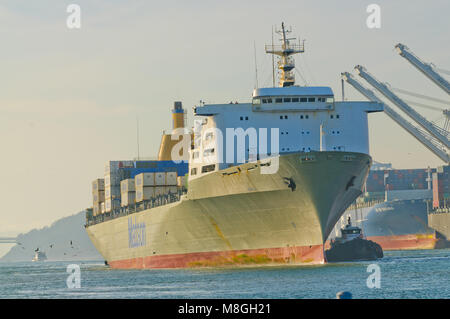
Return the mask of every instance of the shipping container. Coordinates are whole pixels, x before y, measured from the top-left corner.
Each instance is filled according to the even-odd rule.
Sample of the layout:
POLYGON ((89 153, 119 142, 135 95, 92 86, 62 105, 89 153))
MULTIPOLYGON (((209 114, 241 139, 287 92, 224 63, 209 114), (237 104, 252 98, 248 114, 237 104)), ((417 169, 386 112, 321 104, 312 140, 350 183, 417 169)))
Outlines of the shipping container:
POLYGON ((93 201, 94 205, 97 203, 104 202, 105 200, 105 192, 103 189, 102 191, 98 191, 94 193, 93 194, 93 201))
POLYGON ((188 188, 187 187, 187 176, 178 176, 177 179, 177 186, 182 187, 188 188))
POLYGON ((155 173, 150 172, 148 173, 141 173, 135 176, 135 183, 136 187, 149 186, 154 186, 155 184, 155 173))
POLYGON ((177 184, 177 172, 166 172, 166 177, 165 175, 166 184, 164 185, 171 186, 176 186, 177 184))
POLYGON ((176 186, 166 186, 165 189, 165 194, 174 194, 178 193, 178 189, 180 189, 176 186))
POLYGON ((136 193, 133 191, 129 191, 131 192, 122 192, 121 197, 121 206, 123 207, 136 204, 135 203, 136 193))
POLYGON ((102 213, 101 208, 101 203, 96 203, 98 204, 94 204, 93 207, 93 216, 97 216, 101 214, 102 213))
POLYGON ((155 175, 155 186, 162 186, 166 185, 166 174, 163 172, 156 172, 155 175))
POLYGON ((120 186, 106 186, 105 189, 105 200, 108 199, 120 199, 120 193, 121 195, 120 186))
POLYGON ((145 200, 148 200, 154 197, 155 197, 155 187, 151 186, 146 186, 142 187, 136 188, 135 197, 135 201, 137 202, 141 202, 145 200))
POLYGON ((104 179, 98 178, 92 182, 92 191, 95 192, 100 191, 104 191, 105 183, 104 179))
MULTIPOLYGON (((154 186, 155 197, 161 196, 166 194, 166 187, 162 186, 156 186, 155 188, 154 186)), ((167 190, 168 192, 168 189, 167 190)))
POLYGON ((133 179, 124 179, 126 180, 122 180, 120 184, 121 186, 121 191, 122 193, 133 192, 135 191, 135 180, 133 179))
POLYGON ((120 198, 119 200, 115 199, 106 199, 105 202, 105 211, 106 213, 110 212, 115 209, 120 208, 120 198))

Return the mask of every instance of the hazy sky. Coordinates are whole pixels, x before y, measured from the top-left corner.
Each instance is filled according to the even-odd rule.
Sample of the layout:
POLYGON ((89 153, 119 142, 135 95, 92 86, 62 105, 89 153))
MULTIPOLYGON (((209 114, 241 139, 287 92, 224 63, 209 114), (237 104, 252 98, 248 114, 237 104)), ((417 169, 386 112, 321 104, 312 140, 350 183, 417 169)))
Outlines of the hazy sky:
MULTIPOLYGON (((271 42, 271 28, 283 21, 294 30, 294 35, 306 39, 306 53, 296 58, 298 70, 310 85, 330 85, 340 100, 340 72, 353 70, 355 64, 362 64, 379 79, 398 87, 448 100, 448 96, 392 50, 398 41, 407 44, 419 57, 450 70, 449 1, 299 1, 122 1, 100 0, 96 1, 2 0, 0 6, 0 64, 0 143, 2 154, 0 158, 0 190, 2 207, 0 211, 0 235, 12 235, 49 224, 58 218, 75 213, 91 205, 91 181, 102 175, 105 162, 111 159, 128 159, 136 156, 136 115, 140 122, 141 156, 156 156, 162 130, 171 128, 170 110, 175 100, 182 100, 192 124, 192 107, 200 100, 218 103, 234 100, 248 101, 255 84, 254 57, 254 42, 257 49, 258 79, 260 86, 271 86, 271 57, 264 54, 264 44, 271 42), (366 25, 366 8, 371 2, 381 5, 381 29, 369 29, 366 25), (66 8, 71 2, 81 6, 81 29, 68 29, 66 8)), ((391 162, 397 169, 442 165, 441 161, 384 114, 370 115, 371 154, 376 161, 391 162)), ((346 87, 346 96, 353 100, 366 100, 352 88, 346 87)), ((437 112, 416 108, 427 118, 435 120, 443 116, 437 112)))

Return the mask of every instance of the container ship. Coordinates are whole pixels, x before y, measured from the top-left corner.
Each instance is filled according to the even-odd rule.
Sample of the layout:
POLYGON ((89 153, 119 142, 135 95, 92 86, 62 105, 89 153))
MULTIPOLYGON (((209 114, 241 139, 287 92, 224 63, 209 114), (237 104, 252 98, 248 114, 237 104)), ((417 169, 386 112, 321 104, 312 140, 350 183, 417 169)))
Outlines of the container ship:
MULTIPOLYGON (((365 194, 357 199, 356 203, 351 205, 342 219, 342 224, 345 216, 350 216, 356 220, 367 238, 381 245, 384 250, 427 249, 439 248, 443 246, 443 236, 439 235, 435 225, 429 221, 430 217, 429 213, 432 206, 433 197, 440 196, 441 200, 434 206, 442 207, 448 193, 445 193, 443 185, 448 185, 450 181, 444 179, 444 166, 437 169, 400 169, 384 168, 371 170, 367 179, 365 189, 365 194), (436 191, 440 185, 440 192, 436 191), (439 184, 436 180, 440 177, 439 184)), ((436 208, 435 212, 440 211, 436 208)))
POLYGON ((304 52, 304 45, 287 37, 289 31, 281 24, 281 45, 266 45, 265 52, 278 56, 279 86, 254 89, 251 103, 204 104, 194 107, 195 124, 191 130, 185 127, 185 111, 180 102, 176 102, 172 111, 174 130, 169 134, 163 134, 157 161, 111 161, 107 163, 104 177, 93 182, 93 207, 87 215, 86 231, 97 249, 111 268, 167 268, 292 264, 310 264, 325 263, 324 243, 336 223, 347 208, 362 192, 372 161, 369 154, 368 113, 383 111, 382 105, 376 102, 336 101, 331 87, 295 86, 293 54, 304 52))
POLYGON ((436 231, 436 238, 440 241, 436 244, 438 248, 450 248, 450 165, 443 166, 438 167, 437 171, 433 173, 433 199, 432 206, 429 210, 428 215, 428 224, 436 231))

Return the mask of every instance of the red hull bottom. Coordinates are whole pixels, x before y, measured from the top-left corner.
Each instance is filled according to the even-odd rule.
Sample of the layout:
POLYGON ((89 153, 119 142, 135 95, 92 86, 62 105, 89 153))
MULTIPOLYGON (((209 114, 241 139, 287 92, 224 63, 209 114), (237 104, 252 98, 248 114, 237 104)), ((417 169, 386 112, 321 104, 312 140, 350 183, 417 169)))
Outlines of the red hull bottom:
POLYGON ((437 241, 434 235, 428 234, 408 234, 410 235, 377 236, 367 237, 367 239, 373 241, 377 243, 381 246, 383 250, 411 250, 430 249, 434 249, 437 241))
POLYGON ((261 265, 284 264, 320 264, 324 263, 323 245, 275 248, 243 250, 178 254, 150 256, 121 260, 109 261, 110 267, 120 269, 168 268, 183 268, 206 267, 237 266, 250 266, 261 265))

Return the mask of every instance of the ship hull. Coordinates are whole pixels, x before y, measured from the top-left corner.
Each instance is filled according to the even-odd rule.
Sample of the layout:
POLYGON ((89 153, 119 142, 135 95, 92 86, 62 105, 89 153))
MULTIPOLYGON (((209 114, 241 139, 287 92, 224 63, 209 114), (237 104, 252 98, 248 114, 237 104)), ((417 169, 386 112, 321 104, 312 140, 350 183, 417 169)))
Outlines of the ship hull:
POLYGON ((232 266, 245 266, 259 264, 315 264, 324 262, 323 244, 334 225, 345 210, 361 192, 371 161, 368 155, 359 153, 339 152, 312 152, 307 154, 308 160, 304 161, 305 152, 279 156, 279 170, 273 174, 261 174, 261 165, 250 163, 205 175, 189 182, 189 193, 178 202, 146 210, 88 226, 86 230, 93 243, 112 268, 164 268, 232 266))
POLYGON ((396 201, 384 202, 374 206, 368 213, 363 223, 363 231, 368 239, 376 242, 382 246, 383 250, 402 250, 431 249, 435 248, 436 241, 435 233, 433 229, 429 227, 427 215, 427 204, 425 200, 400 200, 396 201))

